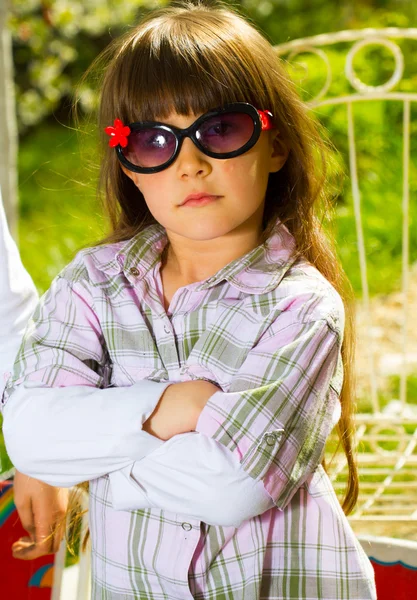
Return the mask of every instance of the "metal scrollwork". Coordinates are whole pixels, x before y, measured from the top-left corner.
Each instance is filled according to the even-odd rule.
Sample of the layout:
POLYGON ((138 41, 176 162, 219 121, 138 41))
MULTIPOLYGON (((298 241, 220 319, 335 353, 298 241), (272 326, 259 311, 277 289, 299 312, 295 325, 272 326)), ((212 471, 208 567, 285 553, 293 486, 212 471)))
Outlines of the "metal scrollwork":
MULTIPOLYGON (((331 67, 329 59, 327 55, 322 49, 311 46, 301 46, 295 50, 290 53, 288 57, 288 61, 292 61, 294 57, 300 54, 310 53, 315 55, 322 59, 326 67, 326 80, 322 88, 317 95, 307 103, 315 103, 322 99, 327 93, 331 84, 332 80, 332 76, 331 67)), ((308 74, 308 66, 305 69, 308 74)))
POLYGON ((404 58, 401 50, 397 44, 387 39, 383 38, 372 37, 367 39, 359 41, 352 46, 346 57, 345 72, 347 78, 353 87, 359 92, 365 94, 379 92, 383 93, 392 89, 401 80, 404 70, 404 58), (391 50, 395 60, 395 69, 390 79, 385 83, 378 86, 372 86, 366 84, 358 78, 353 68, 353 61, 357 52, 368 45, 381 45, 391 50))
POLYGON ((407 437, 403 426, 399 424, 382 424, 372 426, 371 431, 363 438, 370 446, 373 453, 382 456, 388 456, 392 457, 403 453, 407 446, 407 437), (380 444, 390 442, 391 443, 395 443, 396 447, 391 450, 385 448, 380 444))

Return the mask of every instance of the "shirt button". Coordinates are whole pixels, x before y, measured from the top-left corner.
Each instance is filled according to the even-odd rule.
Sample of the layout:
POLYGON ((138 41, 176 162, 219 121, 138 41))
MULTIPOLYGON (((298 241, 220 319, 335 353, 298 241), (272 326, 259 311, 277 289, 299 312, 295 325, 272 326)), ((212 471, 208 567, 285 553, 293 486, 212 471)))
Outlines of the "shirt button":
POLYGON ((265 440, 267 444, 271 446, 275 444, 276 440, 276 438, 275 434, 269 434, 265 436, 265 440))
POLYGON ((182 523, 182 528, 187 531, 190 531, 192 529, 192 525, 189 523, 186 522, 182 523))
POLYGON ((130 268, 130 271, 129 271, 132 276, 136 277, 140 274, 139 270, 135 267, 130 268))

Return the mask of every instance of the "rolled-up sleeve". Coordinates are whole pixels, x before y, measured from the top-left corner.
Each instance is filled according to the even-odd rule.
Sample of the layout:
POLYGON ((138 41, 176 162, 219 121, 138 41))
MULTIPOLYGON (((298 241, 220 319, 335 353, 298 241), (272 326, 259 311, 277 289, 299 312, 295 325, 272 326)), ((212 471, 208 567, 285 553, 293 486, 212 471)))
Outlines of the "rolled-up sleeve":
POLYGON ((256 481, 261 481, 278 509, 284 509, 296 491, 321 462, 326 441, 334 423, 334 415, 340 408, 339 394, 341 386, 342 363, 341 354, 342 334, 325 319, 291 323, 281 329, 279 317, 271 326, 268 331, 250 351, 227 392, 220 391, 211 396, 200 415, 195 430, 217 440, 235 454, 245 472, 256 481))
POLYGON ((2 397, 3 430, 7 451, 14 465, 23 473, 55 486, 69 486, 101 476, 119 468, 123 468, 159 447, 163 442, 142 430, 142 424, 153 412, 169 382, 142 381, 128 387, 109 387, 109 365, 106 347, 91 295, 86 285, 72 283, 59 275, 40 300, 28 325, 16 359, 12 375, 8 381, 2 397))

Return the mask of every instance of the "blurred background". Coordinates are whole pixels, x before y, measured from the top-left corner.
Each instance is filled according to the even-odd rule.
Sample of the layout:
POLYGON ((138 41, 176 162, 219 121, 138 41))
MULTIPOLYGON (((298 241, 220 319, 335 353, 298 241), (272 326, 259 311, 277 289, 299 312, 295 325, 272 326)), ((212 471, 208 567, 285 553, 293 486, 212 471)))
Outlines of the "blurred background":
MULTIPOLYGON (((74 88, 90 63, 111 40, 134 25, 138 18, 154 8, 170 4, 159 0, 0 0, 0 24, 3 42, 0 78, 5 84, 0 94, 0 124, 3 130, 0 145, 0 180, 10 225, 19 244, 23 262, 41 294, 48 288, 52 279, 73 257, 80 248, 93 244, 107 232, 96 196, 96 131, 89 125, 76 130, 71 114, 74 88)), ((397 293, 401 286, 403 165, 403 102, 376 101, 353 104, 360 185, 363 202, 361 208, 366 241, 369 293, 375 299, 374 314, 384 342, 399 334, 396 307, 400 302, 397 293)), ((368 28, 411 28, 417 25, 417 3, 410 0, 236 0, 228 4, 237 8, 262 30, 272 44, 277 45, 314 35, 368 28)), ((363 294, 355 227, 355 217, 349 176, 335 182, 335 217, 333 225, 341 259, 359 302, 363 294)), ((304 101, 315 97, 326 83, 327 66, 319 54, 300 53, 293 61, 283 57, 304 101)), ((395 69, 395 57, 387 47, 369 45, 356 53, 353 64, 356 75, 368 85, 377 86, 387 82, 395 69)), ((347 106, 334 104, 313 109, 340 152, 339 160, 349 175, 347 106)), ((417 126, 416 103, 412 101, 410 123, 410 166, 409 181, 410 203, 410 266, 417 262, 416 212, 417 208, 416 135, 417 126)), ((326 49, 333 77, 326 93, 329 98, 355 93, 344 73, 346 54, 352 43, 342 40, 326 49)), ((404 73, 394 90, 405 93, 417 90, 416 39, 396 39, 404 58, 404 73)), ((384 385, 379 392, 382 406, 399 394, 399 370, 386 365, 384 385)), ((407 379, 408 403, 417 404, 417 332, 413 333, 411 354, 416 362, 407 379)), ((97 97, 93 89, 86 85, 82 89, 79 106, 80 114, 87 119, 93 114, 97 97)), ((363 411, 370 410, 369 393, 359 393, 359 406, 363 411)), ((417 272, 414 268, 410 289, 417 306, 417 272)))

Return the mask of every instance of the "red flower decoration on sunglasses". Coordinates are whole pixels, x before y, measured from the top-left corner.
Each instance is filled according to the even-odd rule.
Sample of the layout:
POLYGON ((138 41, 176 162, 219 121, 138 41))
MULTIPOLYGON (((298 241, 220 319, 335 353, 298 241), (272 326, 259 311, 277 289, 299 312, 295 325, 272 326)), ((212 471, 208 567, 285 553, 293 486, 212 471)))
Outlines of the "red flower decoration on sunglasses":
POLYGON ((109 126, 105 128, 105 132, 110 136, 109 145, 110 147, 114 147, 120 144, 121 147, 126 147, 128 143, 127 137, 131 131, 129 127, 124 125, 121 120, 116 118, 114 121, 114 126, 109 126))
POLYGON ((258 110, 258 112, 260 119, 262 127, 262 130, 269 130, 274 128, 273 121, 272 122, 273 117, 272 113, 270 111, 266 110, 267 111, 258 110))

